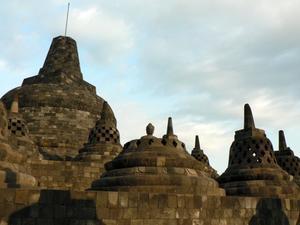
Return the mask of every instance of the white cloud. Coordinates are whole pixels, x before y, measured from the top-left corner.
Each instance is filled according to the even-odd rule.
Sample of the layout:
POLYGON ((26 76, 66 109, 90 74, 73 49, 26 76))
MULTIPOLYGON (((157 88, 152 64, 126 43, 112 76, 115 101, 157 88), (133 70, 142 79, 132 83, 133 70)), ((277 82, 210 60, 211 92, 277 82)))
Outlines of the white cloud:
MULTIPOLYGON (((96 77, 101 77, 96 83, 101 95, 108 96, 119 121, 123 142, 144 135, 144 129, 148 122, 154 122, 157 128, 157 136, 161 136, 165 131, 167 115, 173 115, 175 131, 184 142, 192 148, 194 134, 199 133, 204 150, 208 149, 208 154, 213 165, 220 171, 225 170, 229 148, 235 130, 242 128, 243 104, 247 102, 251 104, 257 126, 271 132, 272 139, 279 128, 287 128, 292 138, 286 137, 299 150, 300 143, 296 134, 300 127, 296 122, 300 119, 299 87, 300 27, 300 2, 296 0, 247 0, 243 1, 225 0, 202 1, 196 0, 140 0, 120 1, 91 0, 83 2, 73 1, 71 7, 69 34, 77 40, 82 64, 90 74, 84 72, 86 78, 92 80, 96 77), (101 75, 97 74, 100 69, 101 75)), ((0 22, 0 30, 2 34, 0 38, 0 59, 5 62, 5 68, 17 68, 21 75, 26 74, 30 75, 40 67, 46 54, 50 36, 61 34, 65 18, 66 1, 49 1, 37 12, 35 8, 41 2, 35 1, 26 2, 22 8, 17 1, 9 1, 0 8, 1 18, 9 18, 0 22)))
POLYGON ((87 53, 91 56, 94 61, 101 64, 109 62, 119 57, 124 54, 128 53, 134 44, 133 36, 133 32, 131 26, 122 19, 114 17, 107 12, 98 7, 95 6, 90 8, 84 9, 80 9, 76 8, 71 11, 70 18, 70 25, 69 27, 71 36, 77 37, 80 41, 80 42, 86 46, 87 53))
POLYGON ((0 59, 0 71, 2 71, 6 69, 7 65, 6 61, 0 59))

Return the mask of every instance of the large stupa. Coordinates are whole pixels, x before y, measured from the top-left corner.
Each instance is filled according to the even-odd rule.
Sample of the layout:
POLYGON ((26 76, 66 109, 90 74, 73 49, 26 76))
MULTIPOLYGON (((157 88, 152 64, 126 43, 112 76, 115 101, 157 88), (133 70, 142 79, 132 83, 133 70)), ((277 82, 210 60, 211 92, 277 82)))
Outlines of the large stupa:
POLYGON ((104 100, 96 94, 96 88, 84 80, 81 72, 76 42, 72 38, 64 36, 57 36, 52 42, 43 66, 39 71, 38 75, 24 79, 22 85, 10 91, 1 98, 8 110, 17 94, 19 98, 19 113, 27 123, 28 129, 31 137, 38 147, 40 151, 49 159, 67 159, 76 156, 78 152, 88 140, 90 129, 94 127, 101 114, 104 100))

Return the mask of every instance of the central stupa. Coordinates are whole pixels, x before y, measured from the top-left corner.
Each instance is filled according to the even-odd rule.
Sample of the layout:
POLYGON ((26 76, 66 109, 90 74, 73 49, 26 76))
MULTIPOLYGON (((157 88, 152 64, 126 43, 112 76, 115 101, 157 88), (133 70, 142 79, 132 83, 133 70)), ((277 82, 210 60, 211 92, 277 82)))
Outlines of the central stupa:
POLYGON ((101 97, 97 96, 95 87, 83 80, 76 43, 72 38, 64 36, 59 36, 54 38, 51 45, 43 66, 37 75, 24 80, 22 86, 14 89, 10 91, 2 97, 7 109, 9 108, 16 94, 19 96, 19 112, 27 123, 30 135, 33 140, 38 146, 40 151, 50 159, 54 156, 62 159, 74 157, 88 140, 90 129, 94 127, 97 121, 100 117, 104 101, 101 97))

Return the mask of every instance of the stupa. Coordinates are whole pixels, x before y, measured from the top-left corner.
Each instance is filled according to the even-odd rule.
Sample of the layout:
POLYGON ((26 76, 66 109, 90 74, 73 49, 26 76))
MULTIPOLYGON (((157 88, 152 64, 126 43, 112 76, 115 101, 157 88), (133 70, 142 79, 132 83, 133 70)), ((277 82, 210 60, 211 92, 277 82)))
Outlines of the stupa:
POLYGON ((107 102, 104 102, 103 109, 101 114, 101 118, 97 121, 95 126, 90 132, 88 142, 83 149, 79 150, 79 154, 76 158, 76 160, 83 161, 98 161, 105 162, 105 157, 109 160, 115 157, 121 152, 122 148, 120 141, 120 137, 119 132, 117 128, 117 122, 115 117, 110 107, 107 102))
POLYGON ((221 186, 226 190, 226 194, 231 195, 255 196, 274 197, 295 197, 300 195, 300 189, 293 180, 293 177, 280 168, 275 157, 272 144, 266 136, 265 131, 255 127, 253 116, 250 106, 247 103, 244 107, 244 129, 235 132, 235 139, 230 148, 229 162, 228 167, 224 173, 218 178, 221 186))
POLYGON ((29 135, 27 124, 23 117, 19 112, 18 94, 16 93, 9 112, 8 113, 8 130, 10 135, 8 136, 9 142, 12 146, 15 149, 22 154, 25 158, 29 158, 33 159, 36 158, 40 158, 40 155, 37 147, 31 139, 29 135))
POLYGON ((278 163, 281 167, 283 169, 293 176, 295 181, 299 186, 300 184, 300 159, 296 156, 294 154, 290 147, 287 146, 285 137, 284 132, 285 131, 281 130, 279 132, 279 150, 274 152, 278 163))
POLYGON ((217 171, 215 170, 210 166, 208 157, 205 154, 203 150, 200 146, 199 136, 197 135, 196 134, 195 141, 195 146, 191 153, 192 156, 200 162, 204 164, 206 172, 212 176, 213 178, 217 178, 218 176, 217 171))
POLYGON ((83 76, 81 72, 76 42, 71 37, 63 36, 54 37, 43 66, 39 71, 38 75, 24 79, 22 86, 14 89, 5 94, 2 99, 7 109, 9 109, 17 92, 19 99, 19 113, 27 123, 30 136, 41 152, 49 159, 71 159, 78 154, 78 150, 82 148, 87 143, 90 130, 94 127, 96 122, 100 117, 104 101, 101 97, 97 96, 95 87, 83 80, 83 76))
POLYGON ((93 190, 128 191, 144 191, 164 193, 188 193, 212 195, 224 195, 224 190, 218 187, 218 183, 205 172, 203 164, 194 159, 185 149, 185 144, 181 142, 173 132, 172 119, 170 117, 168 123, 167 134, 160 138, 153 136, 154 132, 154 126, 150 123, 146 128, 146 135, 137 140, 126 143, 121 153, 113 160, 105 165, 106 170, 99 180, 95 181, 92 185, 93 190))
POLYGON ((8 123, 7 112, 2 102, 0 100, 0 188, 10 188, 8 187, 15 188, 20 187, 24 188, 29 187, 33 187, 37 185, 37 181, 33 176, 26 174, 25 169, 23 165, 24 161, 24 156, 20 153, 12 148, 9 143, 8 136, 9 138, 8 123))

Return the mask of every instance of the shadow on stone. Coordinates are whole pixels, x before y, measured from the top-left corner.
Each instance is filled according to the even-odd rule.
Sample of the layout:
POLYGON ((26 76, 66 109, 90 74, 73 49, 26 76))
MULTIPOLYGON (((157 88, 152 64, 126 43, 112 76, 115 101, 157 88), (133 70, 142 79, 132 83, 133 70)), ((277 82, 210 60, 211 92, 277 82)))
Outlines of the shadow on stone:
POLYGON ((106 225, 97 218, 96 207, 94 200, 78 199, 72 199, 70 191, 42 190, 40 196, 38 203, 32 205, 24 208, 12 214, 9 218, 8 224, 11 225, 54 225, 106 225))
POLYGON ((2 170, 5 171, 5 182, 7 185, 7 187, 12 188, 19 188, 20 186, 21 185, 17 184, 17 176, 15 172, 14 172, 10 169, 7 168, 2 170))
POLYGON ((256 213, 251 219, 249 223, 249 225, 290 225, 288 219, 288 218, 285 214, 282 208, 282 204, 280 199, 261 199, 258 203, 256 209, 256 213))

